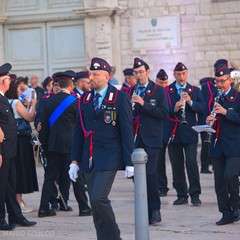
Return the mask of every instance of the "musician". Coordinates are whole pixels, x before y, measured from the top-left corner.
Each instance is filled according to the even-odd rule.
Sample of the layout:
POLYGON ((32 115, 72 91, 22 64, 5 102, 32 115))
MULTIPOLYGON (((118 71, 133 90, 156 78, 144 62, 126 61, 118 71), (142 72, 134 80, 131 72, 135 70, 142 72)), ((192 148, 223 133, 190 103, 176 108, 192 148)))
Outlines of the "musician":
MULTIPOLYGON (((167 192, 169 191, 168 184, 167 176, 166 171, 166 156, 165 158, 166 152, 167 142, 164 142, 162 148, 160 148, 160 152, 158 158, 158 174, 159 192, 159 196, 162 197, 167 196, 167 192)), ((167 87, 168 85, 168 76, 164 69, 160 69, 156 76, 156 83, 158 86, 167 87)), ((165 126, 163 129, 164 133, 165 131, 165 126)), ((165 124, 165 123, 166 119, 164 122, 164 126, 165 124)))
POLYGON ((228 66, 227 60, 224 61, 217 61, 214 66, 215 74, 215 81, 217 88, 219 88, 222 94, 219 101, 213 110, 216 115, 216 117, 209 115, 206 120, 206 124, 210 125, 211 121, 214 121, 214 129, 217 131, 212 136, 209 154, 212 160, 213 168, 214 172, 215 188, 219 210, 222 214, 222 218, 215 223, 218 225, 223 225, 232 223, 240 219, 239 208, 239 184, 238 175, 240 168, 240 148, 238 147, 240 140, 240 94, 231 86, 232 80, 228 66))
POLYGON ((160 222, 161 220, 160 208, 161 204, 159 196, 158 177, 157 169, 158 167, 158 157, 161 147, 163 147, 163 125, 164 121, 168 116, 168 104, 166 92, 164 88, 156 85, 154 82, 149 79, 150 71, 149 66, 146 62, 139 58, 135 58, 133 67, 135 75, 137 76, 138 82, 130 91, 134 105, 133 113, 135 124, 135 132, 136 136, 135 147, 144 149, 148 156, 148 160, 146 165, 148 205, 149 219, 149 224, 154 224, 160 222))
POLYGON ((177 198, 173 204, 175 205, 188 204, 188 194, 190 195, 193 206, 197 206, 201 205, 201 201, 199 197, 201 190, 199 174, 197 162, 197 150, 198 134, 191 127, 197 124, 197 113, 203 113, 204 109, 204 100, 199 88, 188 83, 188 68, 182 63, 180 62, 175 66, 173 74, 176 80, 167 87, 168 98, 170 107, 169 108, 169 114, 170 116, 166 123, 166 137, 165 141, 169 141, 168 148, 173 174, 173 186, 177 192, 177 198), (187 185, 185 173, 185 163, 189 182, 189 189, 187 185), (186 156, 184 158, 184 151, 186 156), (184 115, 186 119, 183 119, 184 115), (183 122, 186 120, 187 123, 183 122))
POLYGON ((110 201, 108 197, 112 187, 117 171, 126 165, 126 171, 131 166, 132 168, 131 157, 134 147, 131 106, 130 100, 123 91, 119 91, 109 83, 111 68, 109 64, 103 59, 94 57, 91 61, 90 72, 90 86, 92 90, 84 93, 79 102, 79 112, 73 135, 72 162, 70 166, 69 175, 72 181, 76 181, 78 175, 77 173, 79 169, 78 162, 80 165, 80 169, 84 171, 92 210, 93 218, 98 240, 121 240, 120 233, 110 201))
MULTIPOLYGON (((211 110, 211 103, 214 97, 214 95, 217 91, 217 89, 215 85, 214 78, 210 77, 202 78, 199 82, 201 86, 201 90, 203 97, 205 101, 205 110, 203 114, 199 113, 198 116, 198 125, 204 125, 206 120, 206 117, 210 114, 211 110)), ((212 172, 213 171, 209 170, 209 165, 211 161, 209 157, 209 144, 206 144, 207 134, 206 132, 202 132, 200 133, 201 141, 201 150, 200 154, 201 168, 200 172, 204 174, 211 174, 212 172)))
POLYGON ((136 83, 136 77, 133 72, 133 69, 132 68, 128 68, 124 70, 123 71, 123 72, 125 80, 123 84, 122 85, 121 90, 126 91, 124 92, 128 92, 128 91, 130 87, 135 85, 136 83))
POLYGON ((17 153, 17 124, 12 112, 11 107, 7 99, 4 95, 10 86, 10 79, 9 72, 12 67, 8 62, 0 67, 0 127, 4 134, 3 142, 0 143, 0 196, 0 230, 13 230, 16 224, 27 227, 32 226, 37 223, 33 221, 28 221, 22 214, 22 212, 16 198, 16 176, 15 167, 13 159, 17 153), (5 203, 7 205, 7 209, 9 222, 8 224, 5 219, 6 212, 5 207, 5 203))

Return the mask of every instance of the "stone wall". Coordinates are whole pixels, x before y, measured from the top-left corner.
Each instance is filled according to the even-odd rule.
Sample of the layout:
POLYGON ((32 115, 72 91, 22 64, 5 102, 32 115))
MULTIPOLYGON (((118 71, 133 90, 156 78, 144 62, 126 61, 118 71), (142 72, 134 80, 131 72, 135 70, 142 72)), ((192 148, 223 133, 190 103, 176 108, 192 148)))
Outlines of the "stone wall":
POLYGON ((220 58, 225 58, 233 61, 240 65, 240 0, 160 0, 73 0, 69 1, 63 0, 24 0, 20 1, 14 0, 8 1, 4 0, 0 0, 0 62, 8 60, 4 54, 4 26, 8 24, 43 23, 47 21, 63 21, 68 20, 83 21, 84 25, 86 60, 86 67, 89 66, 90 59, 94 56, 104 57, 113 65, 117 67, 117 77, 121 83, 123 79, 122 69, 132 66, 133 58, 137 56, 143 58, 151 66, 151 77, 154 81, 157 72, 160 68, 164 68, 168 73, 170 81, 173 81, 172 71, 177 62, 181 61, 189 68, 190 80, 193 84, 198 84, 198 80, 204 77, 213 75, 213 65, 216 60, 220 58), (169 16, 177 16, 179 20, 179 32, 180 42, 177 47, 153 48, 139 49, 133 48, 132 33, 133 27, 132 25, 133 19, 156 18, 166 17, 169 16), (24 7, 20 16, 16 10, 17 8, 21 10, 21 5, 25 4, 28 8, 24 7))
POLYGON ((121 39, 121 55, 123 68, 131 66, 134 56, 140 56, 149 63, 152 71, 151 77, 154 79, 156 74, 160 68, 164 68, 169 75, 170 80, 173 80, 172 71, 178 61, 182 61, 189 68, 190 80, 193 84, 198 84, 198 80, 204 77, 213 75, 213 65, 216 60, 220 58, 225 58, 233 61, 240 65, 240 1, 224 1, 216 3, 210 0, 173 0, 169 1, 151 0, 119 0, 119 6, 127 7, 126 12, 121 17, 120 23, 121 39), (181 42, 178 48, 142 50, 141 49, 135 50, 132 49, 132 31, 131 22, 133 18, 155 18, 169 15, 179 15, 180 23, 180 34, 181 42))

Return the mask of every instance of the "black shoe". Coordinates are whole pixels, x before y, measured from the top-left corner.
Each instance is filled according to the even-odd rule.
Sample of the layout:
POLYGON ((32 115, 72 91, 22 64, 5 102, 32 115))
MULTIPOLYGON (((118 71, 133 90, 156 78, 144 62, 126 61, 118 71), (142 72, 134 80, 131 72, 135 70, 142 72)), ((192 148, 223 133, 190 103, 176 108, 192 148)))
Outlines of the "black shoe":
POLYGON ((55 211, 59 210, 59 205, 57 204, 52 204, 50 209, 52 210, 50 211, 55 211))
POLYGON ((202 205, 202 203, 200 199, 198 198, 194 199, 192 199, 191 202, 193 206, 198 206, 202 205))
POLYGON ((167 196, 167 191, 159 191, 159 195, 160 197, 164 197, 167 196))
POLYGON ((234 222, 236 222, 240 220, 240 210, 236 211, 235 210, 233 214, 234 222))
POLYGON ((211 173, 213 172, 208 169, 201 169, 200 173, 207 174, 213 174, 211 173))
POLYGON ((90 207, 89 209, 84 209, 79 211, 79 216, 91 216, 92 214, 90 207))
POLYGON ((159 210, 152 210, 151 218, 149 219, 149 223, 150 225, 155 224, 159 222, 161 222, 161 215, 159 210))
POLYGON ((41 217, 39 218, 43 217, 56 216, 56 212, 53 211, 49 209, 47 210, 39 209, 38 213, 38 217, 41 217))
POLYGON ((9 217, 9 224, 19 225, 25 227, 29 227, 37 224, 37 222, 33 221, 28 221, 25 217, 19 218, 13 218, 9 217))
POLYGON ((173 203, 173 205, 179 205, 188 204, 188 199, 183 197, 178 197, 177 200, 176 199, 173 203))
POLYGON ((220 226, 223 225, 234 223, 234 219, 233 216, 231 217, 222 217, 218 222, 217 220, 216 225, 220 226))
POLYGON ((67 208, 64 207, 64 206, 60 206, 59 210, 62 211, 68 211, 66 212, 70 211, 74 211, 73 210, 70 206, 66 206, 67 208))
POLYGON ((5 222, 5 223, 0 224, 0 230, 6 231, 10 231, 14 229, 15 227, 15 225, 13 224, 9 224, 5 222))

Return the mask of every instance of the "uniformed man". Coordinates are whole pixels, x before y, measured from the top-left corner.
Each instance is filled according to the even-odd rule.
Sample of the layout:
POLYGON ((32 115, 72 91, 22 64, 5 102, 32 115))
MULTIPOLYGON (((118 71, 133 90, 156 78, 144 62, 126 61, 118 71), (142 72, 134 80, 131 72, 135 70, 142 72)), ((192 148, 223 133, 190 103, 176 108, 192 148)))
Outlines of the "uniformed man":
POLYGON ((227 61, 217 61, 214 66, 215 74, 215 83, 217 87, 221 92, 221 96, 218 103, 216 103, 212 111, 217 115, 210 114, 205 121, 209 126, 213 120, 215 121, 213 126, 216 131, 212 136, 209 154, 212 160, 213 168, 214 172, 215 188, 219 210, 222 214, 222 218, 215 223, 218 225, 223 225, 232 223, 240 219, 239 208, 239 183, 238 176, 240 168, 240 148, 238 147, 240 140, 240 94, 231 86, 232 80, 230 76, 230 72, 227 61))
POLYGON ((168 86, 169 85, 168 76, 164 69, 160 69, 156 76, 156 81, 155 81, 157 85, 164 87, 164 88, 168 86))
POLYGON ((69 175, 72 180, 75 181, 79 168, 84 171, 89 194, 93 217, 98 240, 120 240, 120 231, 116 222, 115 216, 108 196, 111 190, 114 179, 118 170, 126 166, 126 172, 132 165, 131 160, 131 156, 134 147, 133 140, 133 132, 132 121, 131 104, 129 99, 125 93, 116 89, 115 87, 108 83, 111 70, 110 66, 104 59, 98 58, 91 59, 90 74, 90 87, 92 90, 84 93, 80 100, 79 105, 80 110, 73 137, 72 162, 70 166, 69 175))
POLYGON ((0 230, 13 230, 16 224, 23 226, 31 226, 36 224, 36 222, 31 222, 26 219, 22 214, 21 209, 16 199, 16 180, 15 167, 13 159, 17 153, 17 125, 10 105, 7 99, 4 95, 9 88, 10 84, 9 70, 10 71, 12 67, 8 62, 0 67, 0 127, 5 135, 3 140, 0 144, 0 196, 0 230), (5 204, 7 205, 7 209, 8 213, 9 223, 6 223, 5 218, 5 204))
MULTIPOLYGON (((201 86, 201 90, 203 97, 205 101, 205 110, 203 114, 198 114, 198 125, 204 125, 206 121, 206 118, 210 113, 212 111, 210 102, 211 103, 213 101, 214 95, 217 91, 217 89, 215 85, 214 78, 208 77, 201 79, 199 82, 201 86)), ((200 155, 201 167, 200 172, 204 174, 211 174, 212 172, 213 171, 209 170, 209 165, 211 161, 209 157, 209 144, 206 143, 207 139, 207 134, 206 132, 202 132, 200 133, 201 141, 201 150, 200 155)))
POLYGON ((163 125, 164 121, 168 116, 168 105, 166 92, 164 88, 156 85, 154 82, 149 79, 150 71, 149 66, 146 62, 139 58, 135 58, 133 66, 135 75, 137 76, 137 84, 131 89, 130 94, 132 97, 132 102, 134 103, 133 112, 135 127, 135 134, 136 138, 135 145, 138 148, 144 148, 148 156, 148 160, 146 164, 147 186, 148 204, 149 220, 149 224, 155 224, 161 221, 160 206, 161 204, 159 196, 158 177, 157 173, 158 163, 158 157, 160 149, 163 145, 163 125))
POLYGON ((169 141, 168 147, 169 155, 172 167, 173 175, 173 186, 177 192, 177 200, 174 201, 174 205, 188 204, 188 194, 190 195, 193 206, 197 206, 201 205, 201 201, 199 197, 201 190, 199 172, 197 162, 197 150, 198 134, 191 127, 197 124, 197 113, 203 113, 204 109, 204 100, 199 88, 189 84, 188 82, 188 69, 183 63, 179 62, 174 69, 174 76, 176 80, 167 88, 169 103, 169 118, 166 124, 166 130, 165 141, 169 141), (189 189, 187 185, 185 173, 185 163, 189 182, 189 189), (183 156, 185 151, 185 157, 183 156))
POLYGON ((77 71, 76 76, 74 80, 74 84, 75 86, 73 90, 76 94, 77 98, 81 98, 80 97, 84 92, 89 90, 90 88, 89 72, 87 71, 80 71, 82 72, 78 72, 77 71))
MULTIPOLYGON (((167 176, 166 171, 166 156, 165 158, 166 152, 167 142, 163 141, 163 146, 160 150, 158 158, 158 176, 159 192, 159 196, 162 197, 167 196, 167 192, 169 191, 168 184, 167 176)), ((156 76, 156 84, 159 86, 164 87, 164 88, 168 86, 168 76, 164 69, 160 69, 156 76)), ((163 129, 164 133, 165 131, 165 126, 163 129)), ((164 122, 164 126, 165 124, 165 123, 166 119, 164 122)))
POLYGON ((130 87, 135 85, 136 83, 136 77, 133 72, 133 69, 132 68, 128 68, 124 70, 123 69, 124 78, 125 80, 123 84, 122 85, 121 90, 126 91, 124 92, 128 92, 128 91, 130 87))
MULTIPOLYGON (((73 81, 76 73, 72 71, 57 72, 55 76, 58 80, 60 91, 55 95, 49 98, 45 99, 41 117, 41 125, 42 127, 39 136, 41 142, 46 153, 47 159, 48 160, 44 178, 41 200, 38 215, 39 217, 56 216, 55 212, 49 209, 49 201, 54 187, 54 183, 61 171, 61 176, 59 180, 63 182, 61 191, 66 204, 67 202, 69 193, 70 183, 68 175, 68 166, 70 162, 70 155, 72 144, 72 134, 76 119, 77 99, 70 94, 73 88, 73 81)), ((72 210, 68 205, 66 210, 65 206, 61 205, 60 210, 70 211, 72 210)))

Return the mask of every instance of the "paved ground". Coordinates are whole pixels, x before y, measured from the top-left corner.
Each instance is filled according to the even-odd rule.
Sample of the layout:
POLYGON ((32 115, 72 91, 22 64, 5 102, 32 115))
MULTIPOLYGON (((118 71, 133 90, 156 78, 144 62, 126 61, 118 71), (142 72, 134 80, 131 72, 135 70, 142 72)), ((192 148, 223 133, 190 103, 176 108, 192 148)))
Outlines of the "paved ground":
MULTIPOLYGON (((208 239, 215 240, 236 240, 240 239, 240 222, 224 226, 216 226, 215 222, 221 218, 220 212, 218 212, 213 184, 213 174, 201 174, 202 193, 201 198, 203 205, 199 207, 192 207, 191 205, 173 206, 172 204, 176 197, 175 192, 171 185, 171 171, 169 161, 167 159, 167 167, 170 191, 167 197, 162 198, 162 208, 161 212, 163 221, 158 226, 150 226, 150 240, 156 240, 160 239, 169 240, 204 240, 208 239)), ((25 214, 28 219, 37 221, 39 223, 34 227, 29 228, 17 227, 13 232, 0 232, 0 239, 13 240, 38 239, 71 240, 91 240, 96 239, 95 230, 92 221, 92 217, 79 217, 77 204, 71 188, 69 205, 73 207, 74 211, 68 213, 58 212, 56 217, 40 218, 37 217, 37 210, 39 206, 40 198, 40 192, 29 194, 24 196, 26 203, 34 208, 34 212, 25 214)), ((119 172, 115 181, 110 197, 122 235, 123 240, 135 240, 134 215, 134 187, 132 181, 124 178, 123 172, 119 172)), ((42 186, 43 176, 43 170, 41 166, 37 166, 40 190, 42 186)))

